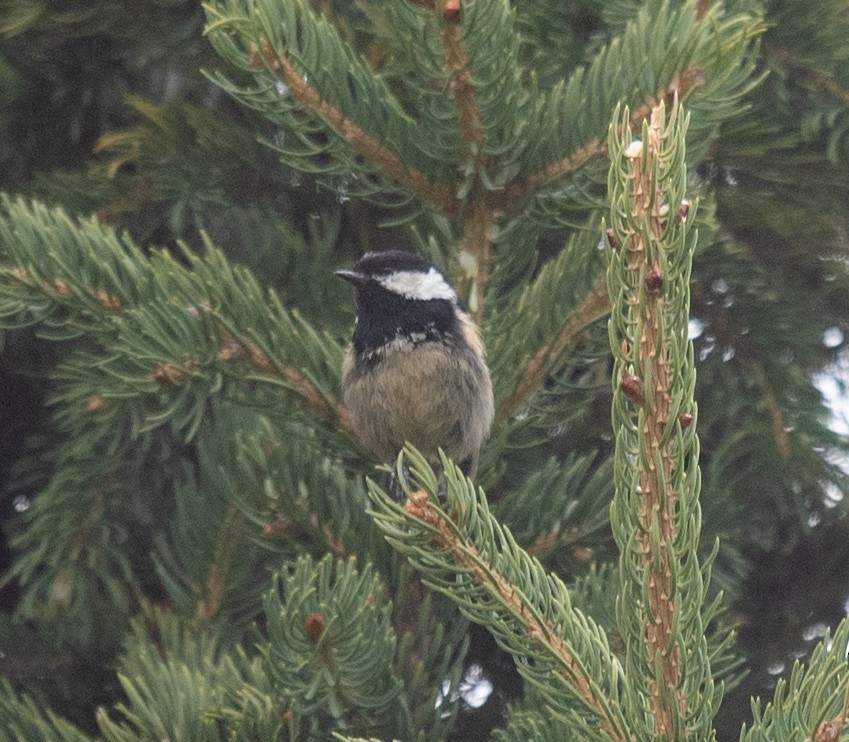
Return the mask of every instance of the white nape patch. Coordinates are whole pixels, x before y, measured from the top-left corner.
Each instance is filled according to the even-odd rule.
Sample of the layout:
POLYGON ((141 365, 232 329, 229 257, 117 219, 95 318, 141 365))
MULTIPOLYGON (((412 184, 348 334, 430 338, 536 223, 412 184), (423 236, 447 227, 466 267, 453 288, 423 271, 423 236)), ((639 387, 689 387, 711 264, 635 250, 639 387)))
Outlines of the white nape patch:
POLYGON ((456 301, 456 295, 454 291, 439 272, 434 267, 425 273, 420 271, 398 271, 385 275, 378 276, 376 279, 378 283, 388 290, 410 299, 427 301, 437 299, 456 301))

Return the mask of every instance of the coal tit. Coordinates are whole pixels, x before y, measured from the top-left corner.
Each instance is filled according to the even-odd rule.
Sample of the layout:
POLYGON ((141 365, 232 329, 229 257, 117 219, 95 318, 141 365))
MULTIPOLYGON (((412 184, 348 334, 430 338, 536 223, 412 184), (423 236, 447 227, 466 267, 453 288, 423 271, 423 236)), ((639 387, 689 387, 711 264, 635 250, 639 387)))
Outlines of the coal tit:
POLYGON ((443 274, 427 261, 409 252, 390 251, 366 254, 349 270, 340 270, 335 273, 353 284, 355 290, 356 322, 352 341, 347 350, 342 371, 342 391, 355 434, 381 461, 392 464, 406 441, 415 446, 436 465, 439 447, 471 478, 476 474, 480 448, 489 431, 495 413, 492 386, 478 329, 443 274))

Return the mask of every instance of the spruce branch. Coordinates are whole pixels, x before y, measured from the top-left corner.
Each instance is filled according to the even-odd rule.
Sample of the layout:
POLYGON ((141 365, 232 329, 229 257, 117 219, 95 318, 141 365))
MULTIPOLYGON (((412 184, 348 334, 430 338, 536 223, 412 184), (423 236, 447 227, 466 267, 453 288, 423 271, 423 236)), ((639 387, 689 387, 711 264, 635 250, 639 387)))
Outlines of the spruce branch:
POLYGON ((545 695, 549 703, 590 739, 630 740, 618 698, 622 669, 603 632, 592 619, 571 607, 568 591, 555 575, 546 574, 539 562, 520 548, 508 530, 492 517, 484 495, 443 455, 442 460, 446 489, 446 503, 439 503, 436 476, 425 459, 409 445, 399 456, 397 466, 400 478, 408 465, 412 482, 407 505, 400 505, 369 481, 369 489, 376 509, 371 515, 390 543, 422 574, 424 583, 449 597, 471 621, 487 626, 501 646, 519 658, 519 672, 545 695))
MULTIPOLYGON (((636 534, 641 550, 649 565, 649 624, 647 628, 650 665, 660 664, 662 677, 666 684, 677 696, 675 701, 681 714, 685 713, 686 701, 680 688, 681 678, 682 646, 672 638, 676 611, 671 562, 675 528, 673 518, 677 495, 668 486, 672 480, 674 462, 671 449, 664 444, 665 428, 670 422, 670 410, 669 347, 664 337, 659 292, 662 286, 664 266, 655 249, 641 241, 649 235, 636 233, 630 236, 626 249, 634 260, 631 267, 635 283, 642 277, 645 287, 645 315, 636 353, 635 364, 645 382, 644 450, 650 457, 645 467, 640 469, 641 531, 636 534)), ((663 135, 663 109, 655 109, 649 126, 645 129, 648 152, 645 167, 641 158, 635 165, 631 215, 635 222, 644 221, 650 208, 649 223, 650 239, 657 241, 664 229, 662 184, 652 181, 661 174, 651 171, 647 158, 660 156, 660 139, 663 135)), ((659 732, 671 740, 674 734, 673 713, 660 686, 654 685, 652 697, 659 732)))
MULTIPOLYGON (((367 498, 364 484, 351 480, 350 473, 340 462, 328 458, 327 448, 322 440, 304 441, 304 427, 296 423, 290 427, 271 419, 259 419, 254 430, 240 434, 238 441, 239 481, 245 482, 239 504, 266 543, 265 547, 274 550, 301 551, 318 547, 340 559, 361 553, 362 537, 372 526, 365 510, 367 498)), ((381 555, 389 554, 388 548, 381 543, 381 555)), ((384 557, 376 556, 374 561, 383 562, 384 557)))
POLYGON ((693 389, 695 380, 692 346, 688 343, 689 281, 694 241, 687 236, 692 214, 680 212, 686 181, 685 138, 687 123, 681 108, 674 107, 668 121, 663 102, 642 123, 642 138, 632 140, 632 125, 627 109, 610 130, 610 214, 613 236, 607 238, 608 285, 611 298, 610 343, 615 356, 613 418, 616 435, 615 473, 616 491, 611 520, 620 552, 622 596, 616 615, 628 648, 628 667, 644 681, 652 714, 647 729, 664 739, 710 739, 714 696, 709 657, 704 650, 705 619, 701 612, 706 576, 698 565, 698 445, 692 418, 684 426, 681 414, 694 415, 693 389), (699 651, 696 663, 690 656, 699 651))
POLYGON ((388 195, 385 204, 397 206, 409 203, 411 195, 434 207, 442 215, 454 215, 460 205, 455 196, 453 169, 425 145, 430 133, 408 112, 384 80, 321 13, 300 2, 277 3, 272 0, 223 0, 205 5, 208 18, 206 33, 220 54, 251 77, 247 84, 233 82, 218 72, 210 77, 230 94, 252 108, 260 110, 280 128, 280 135, 268 143, 284 160, 297 169, 315 174, 319 181, 331 188, 335 187, 331 176, 356 179, 356 194, 367 198, 388 195))
MULTIPOLYGON (((103 739, 112 742, 132 742, 155 739, 213 740, 221 736, 221 723, 218 717, 244 690, 249 683, 259 684, 261 679, 257 661, 249 665, 243 653, 230 652, 217 637, 190 624, 185 619, 156 608, 148 608, 147 615, 132 620, 132 634, 126 639, 125 649, 118 662, 118 676, 126 700, 114 706, 111 713, 101 706, 97 711, 97 722, 103 739)), ((278 723, 271 709, 265 709, 267 720, 278 723)))
POLYGON ((587 561, 583 558, 590 554, 596 544, 607 539, 612 473, 611 459, 600 461, 597 455, 579 456, 571 452, 564 457, 552 457, 546 462, 536 466, 515 490, 523 493, 520 497, 510 496, 499 499, 497 509, 498 521, 510 528, 515 539, 532 556, 544 561, 550 556, 587 561))
POLYGON ((379 142, 322 97, 320 92, 306 81, 281 51, 277 52, 267 38, 262 38, 260 42, 263 57, 268 67, 305 109, 320 117, 334 132, 350 144, 356 153, 373 163, 399 185, 435 207, 445 216, 450 216, 456 212, 458 205, 450 186, 434 182, 425 174, 403 160, 398 154, 379 142))
POLYGON ((21 619, 61 615, 71 622, 69 628, 77 640, 97 630, 105 637, 106 629, 121 630, 120 618, 138 595, 140 586, 134 575, 130 559, 120 547, 133 518, 129 508, 114 507, 126 497, 124 467, 128 459, 126 431, 119 428, 102 429, 83 426, 65 426, 65 438, 52 452, 55 472, 26 513, 27 527, 15 534, 12 542, 19 556, 0 580, 0 585, 17 581, 27 589, 16 610, 21 619), (114 621, 108 627, 97 626, 93 611, 105 602, 112 608, 114 621))
POLYGON ((432 529, 431 542, 435 548, 443 550, 461 571, 470 574, 472 579, 497 598, 510 614, 514 615, 523 626, 525 634, 536 644, 545 646, 555 658, 563 673, 567 677, 579 696, 595 714, 602 716, 602 706, 596 699, 590 676, 581 668, 571 650, 558 635, 552 622, 541 618, 532 607, 498 570, 486 564, 479 550, 457 533, 456 527, 437 509, 433 507, 426 492, 419 490, 411 494, 410 500, 405 507, 406 512, 432 529))
MULTIPOLYGON (((174 359, 155 365, 146 375, 163 388, 178 387, 188 376, 209 374, 214 365, 229 367, 237 377, 237 367, 246 366, 254 371, 250 379, 284 387, 295 394, 323 420, 331 424, 354 440, 347 411, 339 400, 329 399, 302 371, 274 356, 261 347, 258 339, 232 319, 212 310, 194 307, 194 313, 216 316, 219 322, 218 348, 211 361, 188 358, 174 359)), ((103 289, 89 289, 61 278, 33 280, 24 266, 0 264, 0 276, 5 274, 11 277, 9 287, 29 288, 32 301, 39 293, 74 313, 97 307, 105 320, 107 314, 121 314, 124 309, 121 299, 103 289)), ((88 399, 87 408, 93 413, 101 409, 107 400, 100 395, 88 399)))
POLYGON ((0 679, 0 718, 3 733, 11 740, 54 740, 58 742, 94 742, 93 738, 83 733, 71 724, 50 711, 43 711, 35 701, 28 696, 17 694, 8 679, 4 677, 0 679))
POLYGON ((67 300, 71 301, 75 300, 89 304, 93 301, 102 310, 118 313, 124 309, 120 298, 103 289, 77 286, 71 287, 64 278, 48 278, 34 279, 27 268, 22 265, 0 265, 0 272, 8 275, 12 282, 17 281, 24 286, 41 291, 47 296, 59 301, 67 300))
POLYGON ((472 163, 475 171, 484 164, 483 135, 479 111, 476 103, 475 88, 473 83, 463 36, 463 29, 458 17, 449 16, 443 19, 440 31, 440 39, 444 50, 445 66, 456 109, 463 155, 468 162, 472 163))
POLYGON ((716 136, 717 123, 740 113, 739 100, 760 81, 751 74, 755 68, 755 40, 765 29, 757 16, 746 13, 730 14, 718 7, 698 8, 695 3, 674 3, 659 1, 632 8, 620 33, 599 51, 590 65, 576 68, 570 77, 547 91, 535 123, 541 131, 538 139, 527 140, 521 159, 522 165, 500 194, 514 204, 505 204, 507 213, 516 213, 518 205, 546 224, 564 223, 563 189, 586 208, 598 208, 598 192, 607 145, 601 134, 617 104, 629 104, 637 126, 660 101, 668 104, 675 93, 696 112, 691 137, 698 158, 716 136))
POLYGON ((217 320, 219 341, 213 359, 187 358, 165 362, 154 367, 149 376, 161 387, 166 389, 179 386, 187 376, 211 374, 218 366, 226 368, 238 379, 241 375, 240 368, 248 367, 252 372, 246 379, 282 387, 296 394, 318 417, 356 442, 347 411, 340 400, 331 399, 301 371, 260 346, 261 340, 248 329, 219 312, 208 309, 196 309, 198 314, 204 313, 217 320))
POLYGON ((752 700, 753 723, 744 725, 740 735, 741 742, 771 742, 775 740, 803 740, 807 742, 835 742, 841 739, 847 729, 847 706, 849 702, 849 675, 846 662, 846 653, 849 646, 849 620, 843 619, 832 634, 827 634, 814 649, 806 665, 796 661, 788 678, 778 679, 772 700, 764 707, 759 697, 752 700))
POLYGON ((396 647, 396 637, 390 622, 391 608, 378 575, 371 565, 358 570, 354 558, 339 563, 328 556, 318 562, 303 556, 289 569, 278 572, 264 600, 268 639, 260 649, 278 693, 312 726, 314 739, 322 727, 325 734, 331 729, 371 731, 392 730, 400 701, 401 683, 394 673, 393 660, 396 647))
POLYGON ((120 400, 182 386, 194 377, 207 376, 218 370, 238 378, 274 385, 295 394, 315 415, 353 440, 346 410, 327 382, 332 376, 335 390, 336 372, 327 370, 328 363, 341 363, 340 350, 297 313, 284 308, 276 294, 264 292, 248 272, 232 266, 207 238, 205 255, 200 257, 183 248, 182 261, 163 251, 145 255, 131 240, 94 220, 74 222, 62 210, 4 197, 0 214, 0 324, 5 327, 47 325, 69 337, 86 334, 106 344, 121 341, 125 353, 90 369, 91 374, 109 370, 98 393, 87 392, 81 402, 91 414, 103 412, 110 396, 120 400))

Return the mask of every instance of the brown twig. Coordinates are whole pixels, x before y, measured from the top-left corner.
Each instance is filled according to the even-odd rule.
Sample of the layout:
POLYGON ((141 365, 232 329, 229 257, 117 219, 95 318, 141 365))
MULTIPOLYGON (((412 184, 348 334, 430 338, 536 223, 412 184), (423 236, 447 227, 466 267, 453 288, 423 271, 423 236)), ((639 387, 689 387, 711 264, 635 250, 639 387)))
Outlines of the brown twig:
POLYGON ((844 104, 849 104, 849 91, 831 76, 816 69, 797 57, 793 52, 785 47, 766 43, 764 47, 765 52, 783 67, 792 69, 810 86, 827 93, 844 104))
POLYGON ((323 538, 330 552, 339 559, 343 559, 349 555, 343 540, 334 534, 328 523, 321 523, 318 514, 310 510, 308 497, 303 496, 294 500, 295 509, 300 513, 301 518, 296 520, 288 515, 278 514, 271 520, 263 525, 260 534, 264 538, 282 540, 288 535, 291 539, 303 538, 315 539, 317 535, 323 538), (311 532, 307 532, 305 536, 303 534, 307 529, 304 522, 308 523, 311 532))
POLYGON ((453 94, 457 114, 459 131, 464 157, 478 166, 483 165, 484 157, 480 146, 483 140, 483 133, 476 101, 475 90, 471 78, 461 25, 457 22, 447 19, 441 26, 441 40, 444 52, 445 68, 450 78, 449 86, 453 94))
POLYGON ((525 549, 528 555, 544 561, 549 555, 555 552, 564 552, 567 548, 571 550, 573 556, 578 553, 593 549, 585 545, 591 535, 600 529, 597 525, 590 524, 585 526, 573 527, 562 531, 558 529, 542 533, 529 545, 525 549))
POLYGON ((253 341, 244 337, 235 338, 225 327, 221 326, 219 332, 221 339, 221 348, 216 356, 218 360, 226 362, 245 362, 263 376, 275 377, 281 380, 285 386, 297 394, 314 412, 350 437, 354 437, 347 411, 341 404, 331 402, 295 367, 274 361, 253 341))
POLYGON ((232 503, 228 509, 218 533, 215 546, 213 560, 209 567, 205 584, 206 588, 205 597, 200 600, 196 606, 195 615, 198 621, 205 624, 212 620, 221 610, 230 570, 236 557, 238 548, 242 540, 245 517, 240 507, 232 503))
POLYGON ((474 280, 473 293, 469 298, 469 308, 475 322, 480 325, 484 307, 484 293, 486 284, 488 280, 488 273, 494 214, 487 202, 481 185, 477 183, 472 189, 469 198, 470 210, 464 225, 463 235, 459 244, 459 249, 474 256, 476 272, 474 280))
POLYGON ((488 268, 494 216, 494 212, 479 174, 485 163, 483 142, 484 136, 467 57, 462 28, 459 22, 461 4, 459 0, 450 8, 444 5, 440 39, 443 46, 446 71, 450 78, 450 88, 453 94, 457 116, 459 132, 464 159, 472 167, 473 181, 465 202, 465 219, 459 249, 475 257, 476 272, 473 288, 474 293, 469 302, 471 312, 476 322, 480 323, 484 305, 484 292, 488 277, 488 268))
MULTIPOLYGON (((99 487, 94 492, 76 526, 70 549, 65 558, 66 564, 52 581, 49 592, 51 605, 60 608, 66 608, 71 602, 77 570, 81 561, 85 563, 88 555, 87 550, 91 545, 93 534, 102 522, 106 505, 106 497, 99 487)), ((83 507, 83 502, 77 502, 77 508, 83 507)))
POLYGON ((741 360, 756 377, 761 387, 764 401, 770 416, 771 428, 777 451, 783 460, 787 461, 792 455, 792 445, 783 410, 770 382, 763 364, 759 360, 743 356, 741 360))
POLYGON ((546 341, 528 362, 520 381, 511 395, 499 404, 496 417, 496 425, 508 420, 531 396, 542 384, 555 368, 557 361, 567 349, 573 346, 578 338, 590 325, 609 311, 610 305, 605 277, 601 275, 579 305, 567 316, 559 333, 546 341))
POLYGON ((433 205, 445 215, 450 216, 456 212, 458 205, 451 186, 434 182, 426 175, 403 161, 398 154, 380 143, 337 109, 321 97, 320 93, 303 78, 283 54, 277 54, 267 39, 261 39, 263 55, 270 69, 288 88, 290 94, 307 110, 317 115, 336 133, 350 143, 355 152, 371 162, 404 188, 433 205))
MULTIPOLYGON (((534 191, 583 166, 592 158, 607 155, 608 147, 606 136, 599 136, 560 160, 548 165, 540 171, 527 176, 519 177, 497 195, 503 197, 510 193, 511 203, 522 203, 534 191)), ((631 119, 631 132, 638 132, 644 121, 649 119, 653 109, 664 102, 668 111, 675 96, 680 101, 694 88, 704 84, 703 73, 697 66, 691 66, 680 75, 674 78, 664 90, 659 91, 656 95, 633 112, 631 119)), ((510 204, 501 204, 505 208, 510 211, 510 204)))

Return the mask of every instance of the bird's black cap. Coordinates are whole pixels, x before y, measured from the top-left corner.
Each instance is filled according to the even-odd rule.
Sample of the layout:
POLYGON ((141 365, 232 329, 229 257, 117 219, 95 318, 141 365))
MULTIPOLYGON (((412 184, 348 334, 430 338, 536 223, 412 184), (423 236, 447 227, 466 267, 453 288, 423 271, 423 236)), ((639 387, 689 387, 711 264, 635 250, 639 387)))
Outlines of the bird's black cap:
POLYGON ((370 276, 378 276, 400 271, 414 271, 426 273, 434 267, 429 261, 413 253, 396 250, 368 253, 358 260, 351 270, 345 270, 335 271, 337 275, 355 284, 361 282, 370 276))

